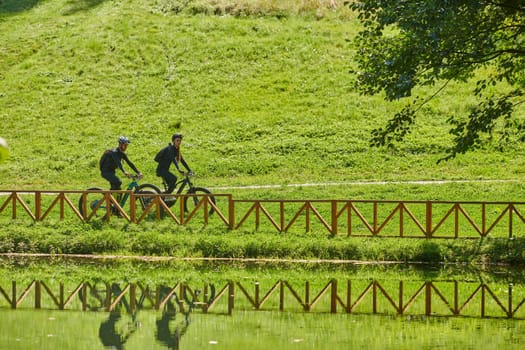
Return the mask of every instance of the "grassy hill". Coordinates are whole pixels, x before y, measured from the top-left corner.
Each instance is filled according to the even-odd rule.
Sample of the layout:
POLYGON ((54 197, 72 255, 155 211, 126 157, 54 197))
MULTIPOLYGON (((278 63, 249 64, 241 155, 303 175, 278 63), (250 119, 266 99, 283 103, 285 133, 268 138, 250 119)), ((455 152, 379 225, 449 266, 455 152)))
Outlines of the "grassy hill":
MULTIPOLYGON (((196 184, 214 189, 246 185, 277 185, 281 188, 219 190, 239 198, 310 198, 487 200, 521 201, 523 191, 524 147, 518 143, 491 146, 436 165, 450 139, 446 118, 463 113, 475 103, 469 96, 470 84, 451 84, 448 90, 421 111, 417 126, 404 144, 395 151, 369 147, 370 130, 382 125, 404 103, 386 104, 381 96, 363 97, 354 88, 353 40, 360 25, 342 1, 302 0, 0 0, 0 134, 10 145, 10 158, 0 165, 0 189, 80 189, 109 186, 98 174, 97 162, 104 149, 116 146, 118 135, 127 135, 132 141, 127 153, 151 183, 161 183, 154 175, 154 156, 175 131, 184 133, 183 154, 199 177, 196 184), (394 181, 387 185, 285 186, 291 184, 352 181, 394 181), (399 183, 408 180, 509 180, 428 185, 399 183)), ((40 223, 27 225, 10 222, 0 234, 0 252, 107 253, 183 256, 328 258, 373 260, 523 263, 522 240, 438 242, 335 238, 328 239, 323 235, 265 235, 209 229, 197 230, 157 222, 140 226, 121 224, 40 223)), ((423 96, 434 93, 433 87, 417 92, 423 96)))
MULTIPOLYGON (((522 144, 513 144, 476 151, 445 163, 436 164, 450 139, 445 121, 449 116, 464 112, 473 102, 470 98, 468 84, 454 85, 442 96, 424 109, 415 131, 397 151, 369 148, 370 131, 384 123, 402 104, 388 104, 380 97, 361 97, 353 85, 353 38, 359 29, 359 23, 341 1, 334 1, 338 8, 332 8, 329 1, 267 1, 87 0, 1 0, 0 5, 0 30, 3 36, 0 51, 0 134, 10 144, 10 159, 1 166, 0 188, 35 189, 82 189, 92 186, 108 187, 97 171, 97 161, 104 149, 115 146, 118 135, 125 134, 133 141, 127 153, 146 176, 146 182, 160 183, 154 174, 154 154, 167 143, 173 132, 185 134, 183 154, 199 177, 198 183, 207 187, 348 181, 460 179, 521 179, 524 165, 522 144)), ((512 183, 430 186, 395 186, 365 189, 358 187, 282 189, 277 191, 239 191, 236 196, 288 196, 376 198, 453 199, 520 200, 522 187, 518 181, 512 183)))

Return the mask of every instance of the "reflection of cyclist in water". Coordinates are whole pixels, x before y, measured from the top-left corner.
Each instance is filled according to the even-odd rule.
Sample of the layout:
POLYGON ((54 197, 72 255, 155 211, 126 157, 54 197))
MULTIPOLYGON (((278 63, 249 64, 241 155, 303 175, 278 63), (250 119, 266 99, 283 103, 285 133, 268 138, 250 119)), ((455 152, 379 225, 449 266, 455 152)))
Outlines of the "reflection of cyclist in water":
MULTIPOLYGON (((171 331, 169 326, 170 322, 176 318, 176 308, 173 304, 172 299, 173 297, 178 304, 178 299, 175 295, 170 298, 166 304, 162 314, 162 317, 156 321, 157 330, 156 335, 157 340, 169 349, 180 349, 180 341, 182 337, 186 332, 190 323, 189 315, 193 308, 193 303, 190 303, 188 310, 184 314, 184 319, 177 324, 173 333, 171 331)), ((162 285, 161 290, 162 295, 166 295, 170 289, 162 285)), ((198 290, 195 294, 198 295, 198 290)))
POLYGON ((115 349, 124 349, 124 345, 132 334, 136 331, 136 327, 134 322, 128 323, 127 328, 120 332, 117 329, 117 323, 121 318, 120 312, 111 312, 108 319, 101 323, 99 330, 99 337, 102 343, 106 348, 115 349))
MULTIPOLYGON (((136 321, 136 312, 131 312, 129 305, 125 297, 121 298, 121 304, 123 304, 126 311, 132 315, 130 321, 128 321, 126 325, 120 329, 117 328, 117 323, 122 317, 120 310, 110 312, 109 318, 101 323, 99 330, 99 337, 102 343, 106 348, 113 349, 124 349, 124 346, 128 339, 134 334, 137 329, 138 324, 136 321)), ((114 296, 118 296, 121 292, 120 288, 117 284, 113 284, 111 288, 114 296)))
POLYGON ((186 332, 190 322, 189 316, 186 312, 185 315, 184 320, 178 323, 175 328, 175 331, 172 333, 169 327, 170 321, 174 320, 176 316, 176 312, 164 311, 161 318, 156 321, 157 328, 156 337, 158 341, 164 345, 169 349, 180 349, 180 341, 182 337, 186 332))

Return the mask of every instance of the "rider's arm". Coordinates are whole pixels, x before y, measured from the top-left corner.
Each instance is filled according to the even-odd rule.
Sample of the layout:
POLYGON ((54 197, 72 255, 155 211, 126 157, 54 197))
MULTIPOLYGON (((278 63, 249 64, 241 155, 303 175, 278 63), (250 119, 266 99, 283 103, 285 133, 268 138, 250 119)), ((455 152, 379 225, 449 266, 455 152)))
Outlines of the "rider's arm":
MULTIPOLYGON (((140 176, 141 174, 141 173, 137 168, 129 159, 126 154, 123 154, 123 158, 132 170, 135 171, 136 174, 140 176)), ((124 173, 126 173, 123 169, 124 173)), ((122 169, 122 164, 121 167, 122 169)))
MULTIPOLYGON (((186 168, 188 172, 192 172, 191 170, 183 158, 181 158, 181 162, 185 168, 186 168)), ((179 164, 174 158, 173 162, 175 165, 177 169, 180 173, 184 174, 184 171, 180 169, 179 164)))
POLYGON ((190 168, 182 156, 181 158, 181 162, 185 168, 186 168, 188 172, 192 172, 190 168))
POLYGON ((175 166, 178 172, 183 173, 184 173, 180 168, 178 163, 175 158, 174 160, 173 158, 173 163, 175 166))

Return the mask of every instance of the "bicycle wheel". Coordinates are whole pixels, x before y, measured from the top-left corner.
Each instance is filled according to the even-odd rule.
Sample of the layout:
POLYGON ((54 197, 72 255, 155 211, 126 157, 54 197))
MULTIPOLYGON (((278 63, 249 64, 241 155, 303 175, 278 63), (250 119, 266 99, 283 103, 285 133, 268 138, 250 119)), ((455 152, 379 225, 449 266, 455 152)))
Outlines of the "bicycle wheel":
POLYGON ((160 189, 156 186, 151 184, 142 184, 136 189, 135 193, 137 194, 141 194, 141 196, 139 196, 139 201, 143 210, 149 205, 154 198, 155 193, 156 194, 160 194, 161 193, 160 189), (146 196, 146 194, 152 195, 150 196, 146 196))
MULTIPOLYGON (((87 194, 81 196, 78 203, 78 208, 83 217, 86 218, 91 212, 100 202, 104 200, 104 195, 101 193, 85 193, 87 194), (83 201, 83 197, 85 196, 86 198, 85 202, 86 204, 86 210, 84 210, 83 201)), ((102 191, 103 189, 93 187, 95 188, 90 188, 86 190, 90 191, 102 191)), ((105 210, 104 213, 105 215, 105 210)))
MULTIPOLYGON (((210 201, 214 204, 216 203, 215 197, 212 194, 208 189, 200 187, 194 187, 189 189, 187 194, 191 196, 184 196, 184 208, 186 212, 191 212, 206 196, 204 195, 208 195, 210 201)), ((207 215, 212 215, 216 209, 208 203, 209 210, 207 215)))

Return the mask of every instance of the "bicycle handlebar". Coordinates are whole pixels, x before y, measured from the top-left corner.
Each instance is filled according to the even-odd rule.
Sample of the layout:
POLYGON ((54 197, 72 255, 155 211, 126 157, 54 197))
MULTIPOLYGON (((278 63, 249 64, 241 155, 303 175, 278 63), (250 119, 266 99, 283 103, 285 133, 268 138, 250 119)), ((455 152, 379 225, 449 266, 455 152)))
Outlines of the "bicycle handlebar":
POLYGON ((186 172, 179 170, 180 174, 181 174, 185 177, 191 177, 196 175, 191 171, 187 172, 186 172))

